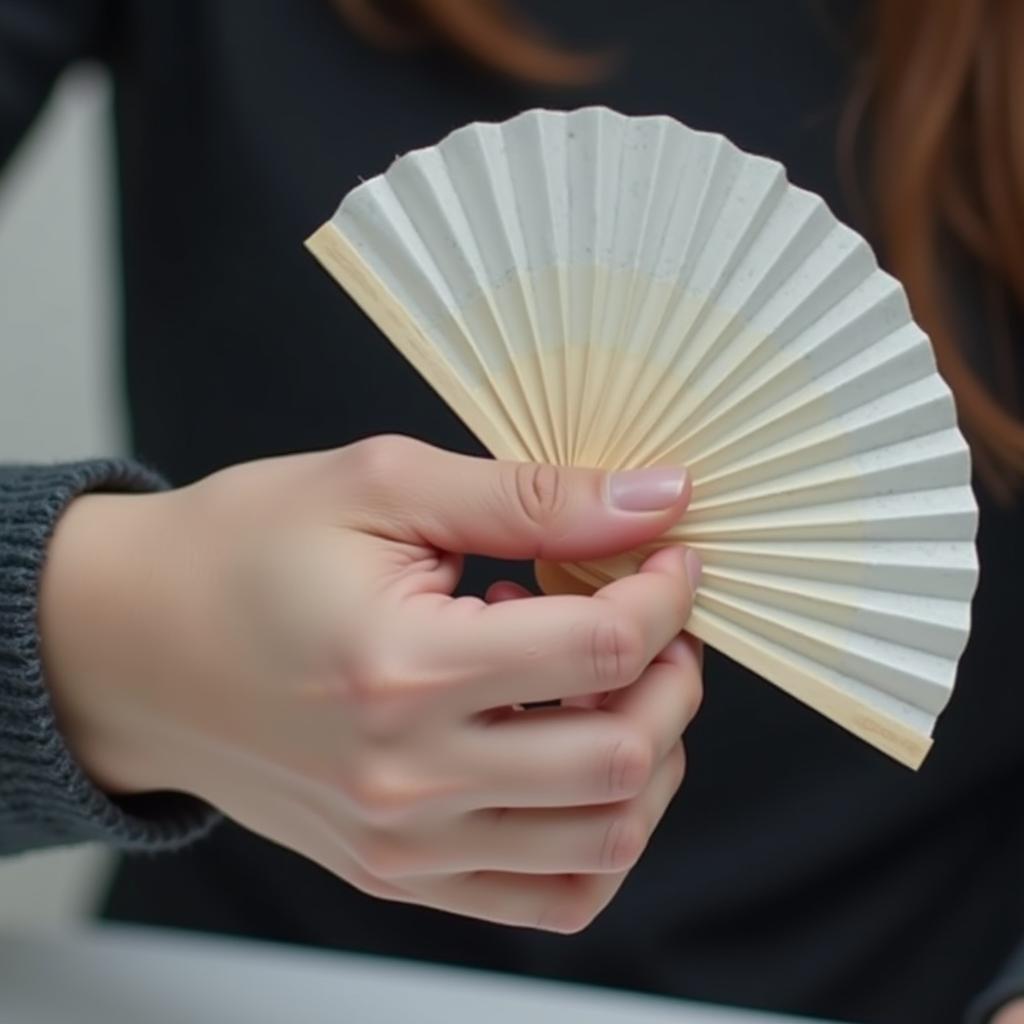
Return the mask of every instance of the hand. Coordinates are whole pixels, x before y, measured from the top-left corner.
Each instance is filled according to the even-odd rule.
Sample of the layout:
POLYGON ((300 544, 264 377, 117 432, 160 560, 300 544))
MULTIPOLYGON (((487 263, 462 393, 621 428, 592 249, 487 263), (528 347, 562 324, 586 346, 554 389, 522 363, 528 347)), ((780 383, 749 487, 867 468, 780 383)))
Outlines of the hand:
POLYGON ((679 634, 688 618, 699 562, 680 547, 660 550, 636 573, 590 596, 526 597, 506 583, 492 588, 491 601, 452 597, 465 551, 507 558, 601 558, 657 538, 681 516, 689 496, 682 474, 606 476, 598 471, 530 466, 457 456, 402 438, 376 438, 336 451, 262 461, 231 468, 184 489, 153 495, 87 495, 73 502, 57 527, 43 580, 40 615, 45 667, 62 730, 84 769, 113 794, 168 789, 196 794, 255 832, 299 852, 370 894, 501 922, 567 932, 583 928, 609 901, 638 857, 684 775, 682 735, 701 698, 699 647, 679 634), (562 698, 582 706, 521 708, 562 698))
POLYGON ((1007 1004, 1000 1010, 996 1014, 992 1019, 991 1024, 1024 1024, 1024 998, 1018 998, 1007 1004))

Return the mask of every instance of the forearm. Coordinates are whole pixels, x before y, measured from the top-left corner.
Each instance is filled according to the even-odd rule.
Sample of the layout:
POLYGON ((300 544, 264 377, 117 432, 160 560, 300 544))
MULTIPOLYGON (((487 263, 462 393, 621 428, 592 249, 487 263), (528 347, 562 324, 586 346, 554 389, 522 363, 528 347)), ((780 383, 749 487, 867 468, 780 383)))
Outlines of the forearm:
POLYGON ((163 486, 159 478, 131 462, 98 461, 53 467, 0 467, 0 853, 97 838, 125 849, 156 849, 180 846, 206 831, 216 820, 213 812, 197 800, 175 793, 155 793, 123 801, 113 800, 96 786, 78 764, 60 732, 44 671, 39 638, 39 593, 48 546, 57 523, 69 503, 82 492, 99 490, 129 492, 151 491, 163 486))

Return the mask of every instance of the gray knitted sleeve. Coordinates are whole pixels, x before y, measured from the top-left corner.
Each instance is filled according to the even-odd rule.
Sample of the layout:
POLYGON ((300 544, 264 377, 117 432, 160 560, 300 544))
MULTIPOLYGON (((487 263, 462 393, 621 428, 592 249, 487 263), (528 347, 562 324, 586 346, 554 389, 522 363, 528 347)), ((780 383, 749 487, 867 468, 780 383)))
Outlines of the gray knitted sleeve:
POLYGON ((111 799, 92 784, 74 760, 58 731, 42 671, 37 626, 37 600, 40 576, 49 539, 63 510, 74 497, 86 491, 148 492, 166 486, 158 476, 129 461, 105 460, 54 466, 0 466, 0 854, 87 840, 100 840, 124 849, 160 850, 179 847, 207 832, 217 820, 216 812, 198 800, 179 793, 153 793, 122 799, 111 799))

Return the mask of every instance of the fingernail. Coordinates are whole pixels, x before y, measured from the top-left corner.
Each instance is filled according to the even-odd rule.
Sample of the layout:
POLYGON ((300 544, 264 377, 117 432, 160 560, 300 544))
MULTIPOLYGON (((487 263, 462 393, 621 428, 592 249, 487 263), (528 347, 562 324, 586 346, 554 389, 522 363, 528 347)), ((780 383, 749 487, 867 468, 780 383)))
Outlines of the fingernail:
POLYGON ((688 548, 686 552, 684 563, 685 569, 690 586, 691 592, 695 591, 701 580, 703 569, 702 562, 696 551, 688 548))
POLYGON ((608 501, 611 506, 622 511, 637 512, 661 511, 674 505, 682 493, 686 483, 687 475, 686 470, 670 467, 657 467, 616 472, 608 476, 607 491, 608 501))

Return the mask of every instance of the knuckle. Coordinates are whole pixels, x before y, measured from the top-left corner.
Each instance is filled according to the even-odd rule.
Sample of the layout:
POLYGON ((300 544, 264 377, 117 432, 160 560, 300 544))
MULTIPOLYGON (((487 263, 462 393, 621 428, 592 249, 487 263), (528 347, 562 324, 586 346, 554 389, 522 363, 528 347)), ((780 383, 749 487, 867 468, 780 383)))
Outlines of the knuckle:
POLYGON ((368 831, 353 844, 353 852, 363 869, 376 879, 383 881, 395 880, 414 873, 419 865, 421 859, 417 851, 393 834, 377 829, 368 831))
POLYGON ((373 739, 386 740, 405 730, 418 707, 417 692, 410 675, 393 655, 369 650, 359 660, 349 657, 343 673, 345 682, 344 692, 349 713, 364 735, 373 739))
POLYGON ((567 504, 567 494, 562 475, 555 466, 541 464, 520 463, 515 466, 513 473, 514 498, 523 516, 536 527, 547 528, 559 518, 567 504))
POLYGON ((354 476, 365 489, 390 491, 412 462, 419 457, 422 444, 409 437, 397 435, 379 435, 356 442, 341 450, 345 463, 345 472, 350 478, 354 476))
POLYGON ((342 790, 358 816, 365 822, 376 825, 393 823, 404 819, 419 803, 419 794, 417 790, 381 761, 369 759, 361 767, 348 773, 342 784, 342 790))
POLYGON ((648 831, 645 823, 639 819, 635 813, 618 815, 608 824, 603 838, 599 863, 603 869, 614 871, 628 870, 638 862, 646 847, 648 839, 648 831))
POLYGON ((654 754, 653 743, 644 736, 637 734, 620 737, 611 745, 604 768, 605 778, 605 787, 610 797, 635 796, 644 790, 650 782, 654 767, 654 754))
POLYGON ((638 628, 619 619, 603 618, 593 624, 590 631, 589 650, 594 678, 604 688, 612 689, 627 685, 637 679, 644 667, 644 649, 643 638, 638 628))
POLYGON ((384 691, 381 676, 368 656, 357 660, 349 656, 343 670, 343 685, 342 690, 351 711, 357 714, 381 704, 384 691))

